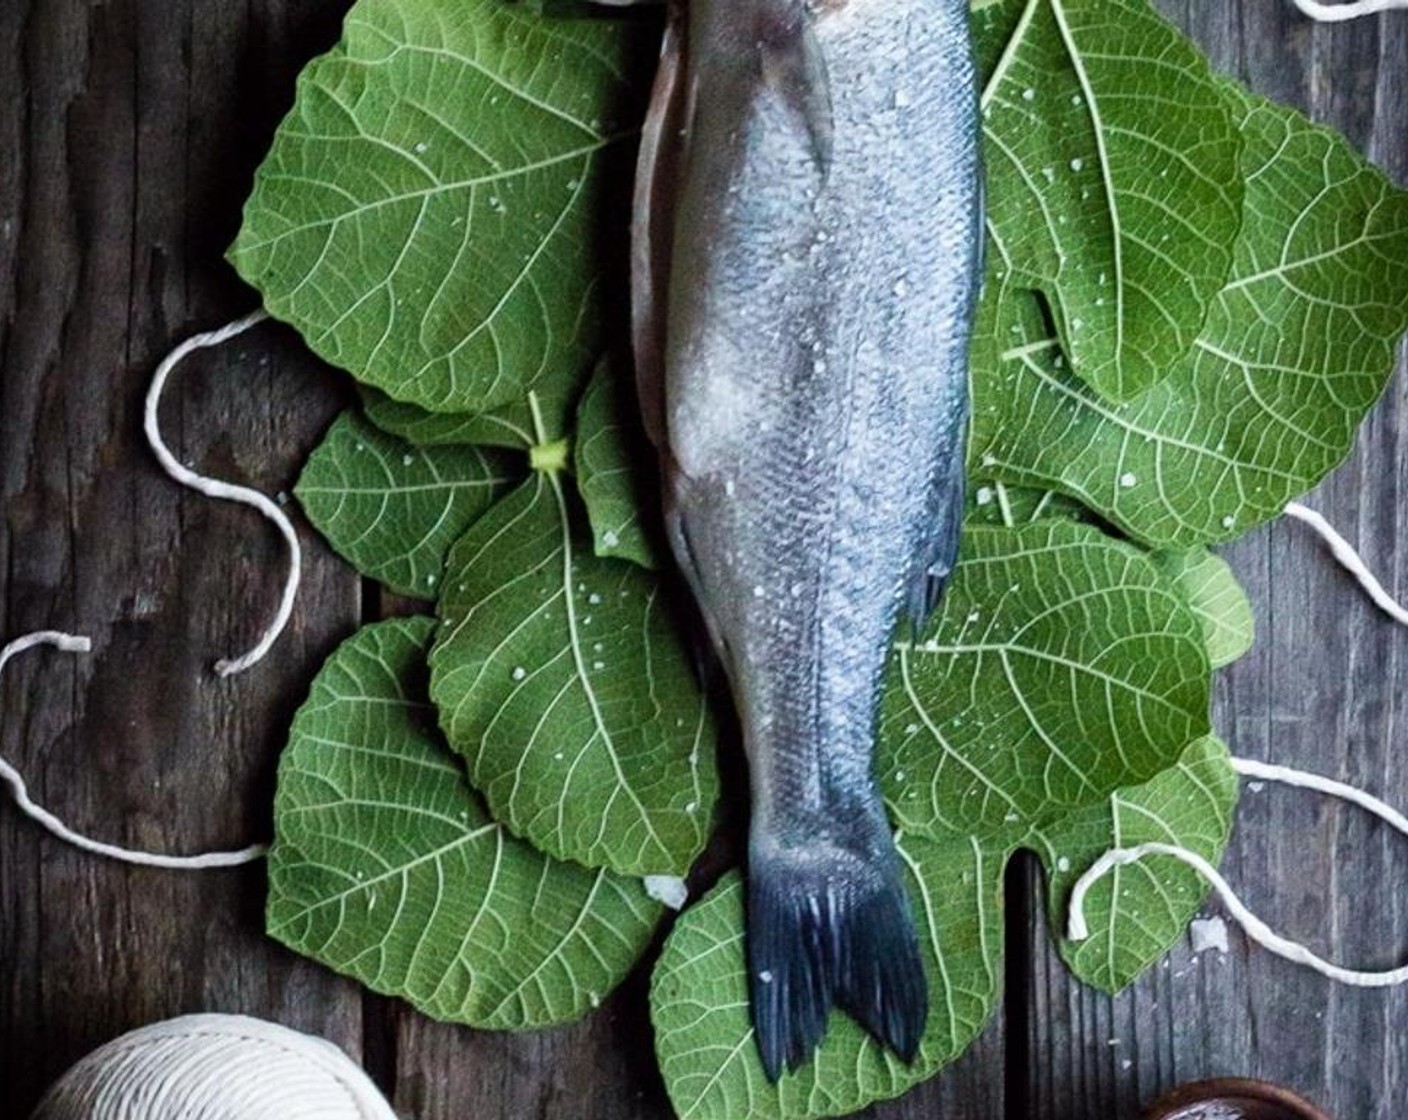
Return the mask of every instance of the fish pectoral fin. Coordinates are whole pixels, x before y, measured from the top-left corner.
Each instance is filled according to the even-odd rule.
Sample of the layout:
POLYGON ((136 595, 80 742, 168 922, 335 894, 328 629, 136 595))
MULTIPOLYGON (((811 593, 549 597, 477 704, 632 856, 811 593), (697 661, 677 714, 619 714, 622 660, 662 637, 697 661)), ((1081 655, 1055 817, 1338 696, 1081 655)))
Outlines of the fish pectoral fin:
POLYGON ((760 44, 762 74, 765 84, 774 90, 798 117, 808 134, 813 156, 822 175, 826 175, 830 168, 834 145, 834 116, 827 66, 810 17, 804 15, 783 32, 761 39, 760 44))
POLYGON ((666 533, 679 570, 685 581, 699 618, 703 622, 704 635, 696 627, 691 636, 691 654, 698 682, 703 691, 711 693, 718 683, 718 671, 727 654, 727 646, 721 627, 708 609, 694 552, 673 492, 673 486, 677 481, 678 467, 670 463, 667 454, 665 470, 664 521, 666 533))
POLYGON ((928 532, 915 558, 906 603, 907 617, 916 636, 924 631, 941 598, 957 559, 963 518, 966 475, 962 454, 955 455, 952 465, 940 474, 931 485, 929 508, 928 532))

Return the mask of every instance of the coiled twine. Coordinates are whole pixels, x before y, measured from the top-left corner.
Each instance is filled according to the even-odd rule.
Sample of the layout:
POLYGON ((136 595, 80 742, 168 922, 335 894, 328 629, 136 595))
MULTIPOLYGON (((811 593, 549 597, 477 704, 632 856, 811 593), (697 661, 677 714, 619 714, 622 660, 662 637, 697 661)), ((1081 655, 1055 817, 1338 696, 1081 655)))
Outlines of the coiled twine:
POLYGON ((393 1110, 361 1068, 331 1042, 265 1021, 237 1015, 201 1014, 177 1018, 133 1031, 97 1049, 72 1067, 43 1099, 31 1120, 396 1120, 393 1110))

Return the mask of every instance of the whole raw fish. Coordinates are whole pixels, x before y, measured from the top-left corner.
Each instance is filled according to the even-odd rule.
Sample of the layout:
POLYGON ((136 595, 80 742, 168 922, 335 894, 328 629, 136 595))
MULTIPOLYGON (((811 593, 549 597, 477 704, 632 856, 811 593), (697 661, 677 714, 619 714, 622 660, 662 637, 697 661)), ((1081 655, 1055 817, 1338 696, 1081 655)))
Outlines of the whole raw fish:
POLYGON ((747 948, 753 1017, 764 1068, 772 1079, 809 1059, 836 1004, 907 1061, 916 1055, 927 1017, 927 986, 892 835, 876 786, 872 760, 883 669, 901 619, 921 627, 955 561, 963 503, 968 341, 981 272, 980 124, 966 0, 694 0, 672 15, 643 145, 633 246, 635 336, 643 411, 664 462, 667 527, 728 675, 742 722, 752 787, 747 948))

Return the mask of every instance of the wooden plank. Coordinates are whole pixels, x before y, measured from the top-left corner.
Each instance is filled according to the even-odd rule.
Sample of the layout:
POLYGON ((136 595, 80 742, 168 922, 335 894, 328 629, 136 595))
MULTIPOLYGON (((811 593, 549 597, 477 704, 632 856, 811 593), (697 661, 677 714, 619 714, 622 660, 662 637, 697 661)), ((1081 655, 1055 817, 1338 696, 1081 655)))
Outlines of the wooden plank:
MULTIPOLYGON (((1030 928, 1035 965, 1029 999, 1027 1116, 1045 1118, 1136 1115, 1140 1106, 1175 1082, 1216 1075, 1258 1076, 1291 1085, 1321 1102, 1333 1116, 1354 1119, 1397 1116, 1408 1094, 1408 1049, 1399 1026, 1408 1012, 1408 994, 1339 987, 1249 945, 1234 931, 1230 954, 1195 957, 1186 943, 1124 994, 1111 1000, 1073 982, 1050 947, 1044 921, 1037 916, 1030 928)), ((1374 610, 1303 526, 1282 520, 1238 543, 1226 552, 1255 604, 1259 630, 1256 649, 1217 681, 1215 723, 1239 754, 1331 774, 1408 806, 1408 772, 1396 743, 1408 712, 1408 636, 1374 610)), ((1408 876, 1408 849, 1362 813, 1303 793, 1245 787, 1225 871, 1251 907, 1277 928, 1336 960, 1362 967, 1386 967, 1404 960, 1408 929, 1401 885, 1408 876)), ((1392 17, 1344 26, 1312 27, 1280 0, 1216 6, 1195 1, 1164 7, 1212 52, 1215 62, 1261 91, 1337 126, 1402 183, 1408 182, 1407 20, 1392 17)), ((1408 416, 1408 380, 1400 373, 1365 427, 1353 457, 1311 498, 1401 595, 1408 592, 1400 542, 1408 538, 1405 420, 1408 416)))
MULTIPOLYGON (((359 617, 358 582, 311 537, 305 585, 291 630, 267 663, 240 679, 219 683, 208 671, 212 658, 250 643, 275 605, 283 561, 276 536, 251 513, 186 494, 161 475, 140 437, 140 407, 152 365, 181 335, 243 313, 255 302, 220 260, 259 155, 289 99, 297 66, 330 38, 341 3, 277 0, 252 5, 14 0, 0 6, 0 458, 0 635, 56 626, 93 635, 94 655, 27 654, 0 688, 5 753, 25 771, 37 796, 77 827, 121 843, 170 851, 237 845, 269 832, 273 764, 289 717, 322 657, 359 617)), ((358 1051, 362 1000, 355 987, 292 957, 261 936, 262 868, 197 876, 120 867, 65 848, 19 816, 6 799, 0 818, 0 1116, 26 1116, 45 1083, 89 1048, 144 1022, 199 1009, 254 1012, 322 1033, 358 1051)), ((290 486, 297 464, 339 401, 333 382, 287 333, 267 329, 191 366, 177 381, 164 419, 179 457, 275 491, 290 486)))

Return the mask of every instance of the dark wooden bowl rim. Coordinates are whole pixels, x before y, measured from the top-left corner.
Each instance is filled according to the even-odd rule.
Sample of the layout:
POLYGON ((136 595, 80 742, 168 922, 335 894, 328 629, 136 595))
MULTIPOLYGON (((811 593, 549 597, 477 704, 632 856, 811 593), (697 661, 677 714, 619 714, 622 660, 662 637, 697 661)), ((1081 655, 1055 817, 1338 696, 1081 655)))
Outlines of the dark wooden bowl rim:
POLYGON ((1146 1114, 1146 1120, 1175 1120, 1179 1110, 1198 1104, 1226 1103, 1230 1105, 1242 1102, 1271 1105, 1279 1108, 1286 1120, 1331 1120, 1326 1113, 1293 1091, 1265 1082, 1247 1079, 1219 1078, 1181 1086, 1157 1100, 1146 1114))

